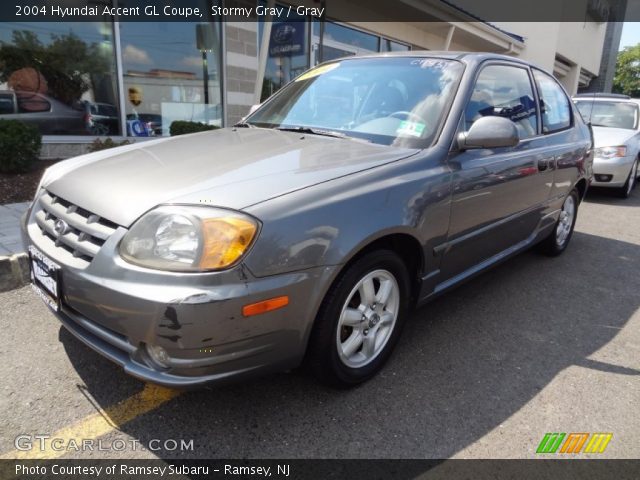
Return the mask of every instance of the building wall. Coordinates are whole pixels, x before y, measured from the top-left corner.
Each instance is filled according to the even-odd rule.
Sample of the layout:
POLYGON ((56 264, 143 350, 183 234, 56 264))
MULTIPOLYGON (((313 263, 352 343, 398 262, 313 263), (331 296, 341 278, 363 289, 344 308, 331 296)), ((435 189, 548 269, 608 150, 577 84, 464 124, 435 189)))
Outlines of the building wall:
POLYGON ((258 70, 258 30, 257 22, 228 22, 225 27, 226 55, 226 67, 227 125, 232 125, 246 115, 250 107, 255 103, 254 93, 258 70))
POLYGON ((580 74, 593 77, 597 76, 600 71, 600 62, 603 50, 607 23, 588 21, 586 22, 500 22, 495 25, 522 36, 525 40, 524 47, 518 57, 537 64, 543 68, 554 73, 570 94, 575 94, 578 89, 580 74))
MULTIPOLYGON (((627 0, 622 0, 615 3, 610 15, 606 30, 604 42, 598 75, 589 85, 581 89, 581 91, 588 92, 611 92, 612 90, 618 51, 625 17, 627 13, 627 0)), ((631 9, 631 2, 629 6, 631 9)))

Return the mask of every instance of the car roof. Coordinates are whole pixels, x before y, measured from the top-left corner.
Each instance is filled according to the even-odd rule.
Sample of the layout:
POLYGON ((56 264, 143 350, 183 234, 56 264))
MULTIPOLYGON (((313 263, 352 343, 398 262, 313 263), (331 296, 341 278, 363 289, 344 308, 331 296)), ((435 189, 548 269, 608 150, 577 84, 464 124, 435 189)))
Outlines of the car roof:
POLYGON ((515 57, 506 55, 488 52, 443 51, 421 50, 410 50, 407 51, 376 53, 355 56, 353 57, 344 57, 338 60, 344 60, 352 58, 378 58, 401 57, 413 57, 436 58, 464 61, 466 63, 480 63, 487 60, 499 60, 526 65, 533 66, 545 70, 530 62, 525 61, 515 57))
POLYGON ((579 94, 572 97, 574 101, 597 102, 606 102, 625 103, 629 103, 636 104, 640 103, 640 99, 635 99, 630 97, 626 95, 616 94, 611 94, 602 93, 598 94, 579 94))

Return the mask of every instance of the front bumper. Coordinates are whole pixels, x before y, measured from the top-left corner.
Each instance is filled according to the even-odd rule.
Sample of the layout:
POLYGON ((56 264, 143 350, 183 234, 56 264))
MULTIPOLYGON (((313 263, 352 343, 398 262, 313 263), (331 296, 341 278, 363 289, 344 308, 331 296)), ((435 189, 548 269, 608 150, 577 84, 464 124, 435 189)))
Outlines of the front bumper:
POLYGON ((631 155, 626 157, 620 157, 606 160, 601 158, 594 158, 593 167, 594 177, 591 185, 601 187, 623 187, 628 179, 635 156, 631 155), (607 181, 599 181, 600 176, 611 176, 607 181))
POLYGON ((33 218, 23 224, 24 245, 33 245, 60 266, 60 308, 56 315, 69 332, 91 348, 124 368, 126 372, 140 379, 173 388, 186 388, 225 382, 242 377, 289 369, 298 365, 303 357, 307 338, 322 295, 336 267, 321 267, 262 278, 255 277, 242 264, 228 271, 203 274, 174 274, 143 269, 126 263, 116 254, 116 247, 126 230, 120 227, 107 241, 85 269, 64 264, 39 238, 33 218), (250 317, 242 316, 242 306, 282 295, 289 295, 289 305, 281 309, 250 317), (150 358, 145 348, 146 344, 161 346, 168 354, 168 367, 161 367, 150 358))

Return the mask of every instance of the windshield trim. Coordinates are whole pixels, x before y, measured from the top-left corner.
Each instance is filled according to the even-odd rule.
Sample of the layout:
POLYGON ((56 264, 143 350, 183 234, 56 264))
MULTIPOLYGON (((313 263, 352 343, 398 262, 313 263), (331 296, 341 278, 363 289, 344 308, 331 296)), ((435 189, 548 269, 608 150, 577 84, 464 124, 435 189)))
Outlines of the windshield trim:
MULTIPOLYGON (((442 118, 433 136, 431 143, 411 148, 422 150, 435 146, 440 140, 445 126, 449 120, 454 102, 458 94, 459 89, 466 72, 467 67, 467 63, 458 58, 452 58, 435 55, 406 55, 398 56, 390 55, 374 55, 352 56, 335 59, 320 63, 306 70, 283 86, 274 94, 261 103, 259 107, 244 118, 241 123, 247 123, 259 128, 275 128, 262 126, 258 123, 251 123, 251 118, 272 102, 279 98, 290 85, 295 82, 298 77, 313 69, 332 64, 337 63, 368 60, 369 61, 377 59, 386 60, 391 58, 414 59, 430 59, 441 60, 461 65, 462 68, 455 83, 452 88, 452 92, 448 101, 443 107, 442 112, 442 118)), ((365 136, 359 137, 356 132, 349 132, 345 137, 361 140, 366 140, 365 136)), ((343 131, 327 127, 309 126, 310 127, 340 133, 344 133, 343 131)), ((374 142, 381 146, 395 148, 402 148, 391 145, 382 144, 374 142)))

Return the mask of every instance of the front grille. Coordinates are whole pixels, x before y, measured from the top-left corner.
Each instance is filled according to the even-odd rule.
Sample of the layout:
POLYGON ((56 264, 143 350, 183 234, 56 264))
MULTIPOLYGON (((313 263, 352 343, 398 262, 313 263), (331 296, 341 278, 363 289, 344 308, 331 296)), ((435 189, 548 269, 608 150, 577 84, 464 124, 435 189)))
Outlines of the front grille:
POLYGON ((118 225, 46 191, 39 199, 34 218, 44 238, 73 258, 89 262, 93 259, 107 239, 114 233, 118 225), (60 224, 59 219, 67 226, 61 234, 60 228, 56 229, 56 223, 60 224))

